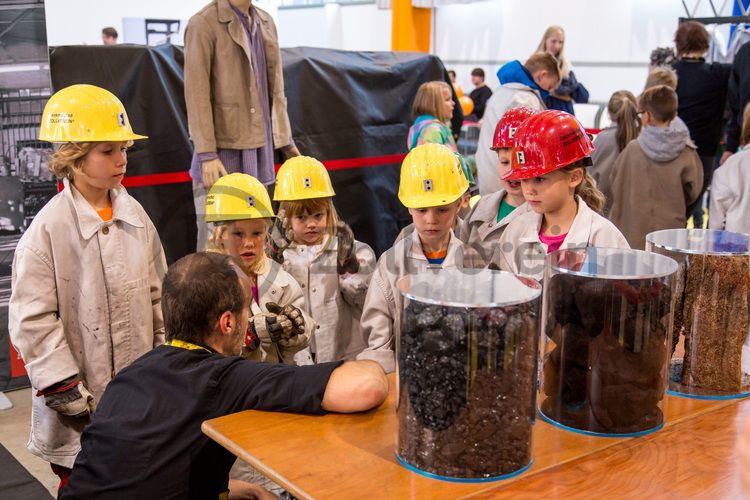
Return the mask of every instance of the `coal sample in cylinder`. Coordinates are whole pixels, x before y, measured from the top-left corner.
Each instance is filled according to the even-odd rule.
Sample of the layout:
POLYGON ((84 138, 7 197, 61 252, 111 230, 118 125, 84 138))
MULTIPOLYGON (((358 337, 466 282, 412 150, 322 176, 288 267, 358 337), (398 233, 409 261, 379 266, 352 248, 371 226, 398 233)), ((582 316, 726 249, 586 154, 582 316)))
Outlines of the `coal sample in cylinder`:
POLYGON ((551 422, 572 430, 599 435, 621 435, 645 433, 658 429, 664 422, 663 403, 666 389, 668 358, 671 345, 672 295, 677 265, 672 259, 646 252, 626 249, 607 249, 590 247, 585 249, 561 250, 548 255, 546 264, 542 348, 542 380, 539 397, 541 414, 551 422))
POLYGON ((499 479, 522 470, 531 463, 532 426, 535 414, 535 383, 541 286, 533 280, 525 280, 508 273, 488 270, 430 270, 424 273, 405 277, 399 282, 404 308, 399 312, 400 336, 397 346, 397 357, 399 381, 398 412, 399 429, 397 451, 399 461, 416 471, 447 479, 453 478, 485 480, 491 478, 499 479))
POLYGON ((646 237, 648 249, 675 259, 679 265, 676 292, 675 317, 669 387, 674 394, 705 398, 741 397, 750 395, 750 351, 746 345, 749 324, 750 300, 750 237, 745 234, 714 230, 692 229, 654 231, 646 237))

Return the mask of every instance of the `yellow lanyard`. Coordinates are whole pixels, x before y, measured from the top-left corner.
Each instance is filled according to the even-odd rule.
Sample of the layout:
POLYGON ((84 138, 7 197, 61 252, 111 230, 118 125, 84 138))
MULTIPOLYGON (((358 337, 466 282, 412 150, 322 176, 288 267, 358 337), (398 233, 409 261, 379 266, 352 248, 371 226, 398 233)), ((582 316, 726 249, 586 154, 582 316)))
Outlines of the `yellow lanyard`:
POLYGON ((189 350, 204 350, 210 353, 211 351, 204 347, 188 342, 174 339, 176 340, 171 340, 166 342, 166 345, 189 350))

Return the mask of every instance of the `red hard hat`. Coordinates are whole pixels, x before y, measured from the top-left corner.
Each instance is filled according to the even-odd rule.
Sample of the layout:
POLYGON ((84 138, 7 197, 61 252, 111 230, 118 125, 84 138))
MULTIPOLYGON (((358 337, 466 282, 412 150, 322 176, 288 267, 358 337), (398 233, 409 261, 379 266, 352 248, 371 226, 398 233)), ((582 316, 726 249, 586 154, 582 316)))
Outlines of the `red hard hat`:
POLYGON ((519 128, 514 137, 515 143, 513 147, 511 163, 511 170, 501 178, 507 181, 534 178, 583 160, 585 166, 591 166, 591 160, 589 156, 594 149, 592 142, 584 128, 573 115, 562 111, 548 110, 536 114, 527 119, 519 128))
POLYGON ((518 128, 526 119, 539 112, 539 111, 529 107, 519 107, 510 109, 506 111, 498 123, 495 129, 491 150, 495 150, 503 148, 513 148, 514 137, 518 128))

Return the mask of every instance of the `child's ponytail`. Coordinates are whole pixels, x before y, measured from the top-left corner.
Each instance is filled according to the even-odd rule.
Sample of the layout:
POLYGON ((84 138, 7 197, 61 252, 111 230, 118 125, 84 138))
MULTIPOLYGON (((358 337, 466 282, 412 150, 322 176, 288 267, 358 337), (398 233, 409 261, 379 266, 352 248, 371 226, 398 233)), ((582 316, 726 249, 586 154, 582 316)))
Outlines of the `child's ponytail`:
POLYGON ((605 206, 606 198, 602 192, 597 188, 594 180, 586 170, 582 162, 578 161, 563 168, 564 171, 569 172, 580 168, 583 172, 583 177, 580 184, 575 189, 575 195, 579 196, 591 209, 600 214, 605 206))
POLYGON ((618 149, 621 152, 629 142, 638 137, 641 126, 637 113, 637 105, 635 97, 632 93, 626 90, 615 91, 611 97, 608 104, 608 111, 617 125, 616 138, 618 149))

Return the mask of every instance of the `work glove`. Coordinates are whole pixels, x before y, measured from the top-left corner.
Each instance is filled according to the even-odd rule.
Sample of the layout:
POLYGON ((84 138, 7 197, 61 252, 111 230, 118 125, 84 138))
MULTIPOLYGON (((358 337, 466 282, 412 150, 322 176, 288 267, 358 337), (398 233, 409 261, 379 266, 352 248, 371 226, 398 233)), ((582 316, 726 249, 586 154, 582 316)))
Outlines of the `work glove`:
POLYGON ((363 307, 369 286, 361 278, 354 276, 346 277, 341 274, 341 279, 339 282, 339 288, 343 296, 345 301, 354 306, 361 309, 363 307))
POLYGON ((216 158, 216 159, 206 161, 201 164, 203 184, 206 190, 210 189, 220 177, 226 176, 227 172, 223 164, 220 159, 216 158))
POLYGON ((284 209, 279 211, 277 218, 271 228, 268 240, 267 251, 268 256, 279 264, 283 264, 284 260, 283 252, 289 247, 294 238, 293 232, 288 223, 284 209))
POLYGON ((37 393, 37 396, 44 396, 46 406, 65 416, 78 417, 84 417, 89 415, 93 410, 93 396, 85 387, 78 377, 74 376, 37 393))
POLYGON ((354 236, 350 227, 344 221, 339 221, 337 225, 337 270, 338 274, 355 273, 359 272, 359 262, 356 256, 356 248, 354 236))
POLYGON ((253 332, 257 332, 261 324, 265 327, 269 337, 272 342, 276 343, 285 338, 291 338, 293 330, 293 324, 291 320, 285 316, 273 313, 260 313, 252 317, 251 322, 253 332))
POLYGON ((278 321, 283 322, 286 326, 285 319, 291 323, 291 327, 288 331, 285 327, 282 333, 284 339, 288 339, 298 335, 304 335, 305 331, 305 322, 304 317, 300 309, 292 305, 281 306, 273 302, 268 302, 265 306, 268 311, 276 315, 278 321))

